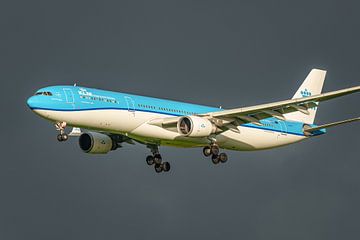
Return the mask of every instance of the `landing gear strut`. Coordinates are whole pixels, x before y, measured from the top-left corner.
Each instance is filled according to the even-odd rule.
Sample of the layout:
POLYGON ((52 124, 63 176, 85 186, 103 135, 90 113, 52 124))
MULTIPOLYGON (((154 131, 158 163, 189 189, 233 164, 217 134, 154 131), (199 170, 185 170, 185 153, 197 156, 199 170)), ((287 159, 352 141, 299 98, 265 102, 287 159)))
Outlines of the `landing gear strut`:
POLYGON ((162 172, 168 172, 170 169, 170 163, 168 162, 163 162, 157 145, 150 145, 147 147, 151 149, 152 155, 148 155, 146 158, 146 162, 149 166, 154 165, 155 172, 159 173, 162 172))
POLYGON ((59 131, 59 134, 57 136, 57 140, 60 142, 68 140, 68 136, 65 132, 66 124, 66 122, 57 122, 55 125, 57 131, 59 131))
POLYGON ((211 156, 211 159, 213 163, 214 164, 225 163, 228 159, 227 154, 225 153, 220 153, 220 150, 218 145, 214 143, 213 142, 210 146, 206 146, 203 148, 203 152, 204 156, 208 157, 211 156))

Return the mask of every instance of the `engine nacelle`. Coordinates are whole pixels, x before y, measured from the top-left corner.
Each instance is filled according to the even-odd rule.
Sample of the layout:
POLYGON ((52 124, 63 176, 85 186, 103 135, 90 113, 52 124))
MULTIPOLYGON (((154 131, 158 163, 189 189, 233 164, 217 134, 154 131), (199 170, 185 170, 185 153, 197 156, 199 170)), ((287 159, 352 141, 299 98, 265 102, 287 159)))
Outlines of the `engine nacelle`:
POLYGON ((80 135, 79 140, 79 145, 82 150, 86 153, 95 154, 103 154, 107 153, 112 150, 115 150, 117 146, 115 142, 107 135, 95 132, 87 132, 89 133, 84 133, 80 135))
POLYGON ((207 119, 201 117, 193 116, 187 116, 180 118, 180 119, 177 124, 177 128, 179 133, 184 136, 193 137, 206 137, 216 132, 216 126, 211 122, 207 119))

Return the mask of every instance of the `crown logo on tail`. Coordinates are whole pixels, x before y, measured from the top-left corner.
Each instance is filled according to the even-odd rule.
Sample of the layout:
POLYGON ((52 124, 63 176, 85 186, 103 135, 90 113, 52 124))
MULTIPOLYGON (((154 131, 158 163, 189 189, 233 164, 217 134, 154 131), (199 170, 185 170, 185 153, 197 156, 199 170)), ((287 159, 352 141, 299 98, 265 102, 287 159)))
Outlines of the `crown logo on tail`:
POLYGON ((305 90, 300 92, 303 98, 304 97, 308 97, 312 95, 312 93, 306 89, 305 90))

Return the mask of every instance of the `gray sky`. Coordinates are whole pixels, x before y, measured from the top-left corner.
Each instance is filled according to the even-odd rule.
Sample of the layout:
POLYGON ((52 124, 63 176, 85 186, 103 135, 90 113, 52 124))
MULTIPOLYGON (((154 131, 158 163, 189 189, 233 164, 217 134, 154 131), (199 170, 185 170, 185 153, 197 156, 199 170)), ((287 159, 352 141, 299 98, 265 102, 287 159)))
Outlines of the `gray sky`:
MULTIPOLYGON (((28 110, 24 101, 38 88, 49 85, 78 83, 86 86, 231 108, 286 99, 292 96, 312 67, 328 69, 325 91, 359 85, 360 25, 359 4, 355 1, 164 1, 48 1, 3 1, 0 5, 0 77, 2 84, 2 126, 0 172, 0 238, 8 240, 27 239, 226 239, 359 239, 360 189, 359 133, 360 123, 330 129, 327 135, 301 143, 277 149, 258 152, 228 152, 230 159, 226 164, 215 166, 203 156, 200 149, 161 148, 163 157, 172 163, 172 172, 158 175, 144 162, 149 150, 140 145, 129 146, 104 156, 93 156, 82 153, 75 139, 58 144, 54 127, 28 110)), ((320 104, 316 121, 323 123, 359 116, 359 95, 355 94, 320 104)))

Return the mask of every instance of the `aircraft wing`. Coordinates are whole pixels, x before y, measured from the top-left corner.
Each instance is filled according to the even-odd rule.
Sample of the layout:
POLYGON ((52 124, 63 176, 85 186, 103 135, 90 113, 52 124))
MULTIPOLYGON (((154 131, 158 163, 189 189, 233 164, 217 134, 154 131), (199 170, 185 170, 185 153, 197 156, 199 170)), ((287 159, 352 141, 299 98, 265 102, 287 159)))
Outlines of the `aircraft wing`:
POLYGON ((82 133, 81 129, 77 127, 73 127, 71 131, 68 135, 71 137, 79 137, 82 133))
MULTIPOLYGON (((215 125, 224 130, 229 129, 236 131, 236 127, 245 123, 252 123, 257 125, 261 125, 259 120, 270 117, 274 117, 282 120, 286 119, 283 114, 299 111, 305 114, 309 114, 308 108, 312 108, 317 107, 318 103, 324 101, 360 91, 360 86, 353 87, 329 92, 306 97, 286 100, 271 103, 252 106, 212 112, 197 115, 197 116, 206 118, 213 122, 215 125)), ((153 125, 165 128, 171 128, 177 123, 180 117, 171 117, 169 118, 154 119, 147 123, 153 125)))
POLYGON ((353 93, 360 91, 360 86, 353 87, 344 89, 306 97, 286 100, 282 101, 265 104, 262 104, 254 106, 239 108, 220 111, 207 113, 199 116, 206 116, 212 119, 220 119, 224 118, 225 122, 232 122, 236 120, 239 120, 244 123, 247 122, 251 122, 255 124, 260 124, 259 120, 270 117, 274 117, 280 119, 284 119, 283 114, 292 112, 299 111, 305 114, 309 114, 308 109, 310 108, 317 107, 317 103, 353 93))

